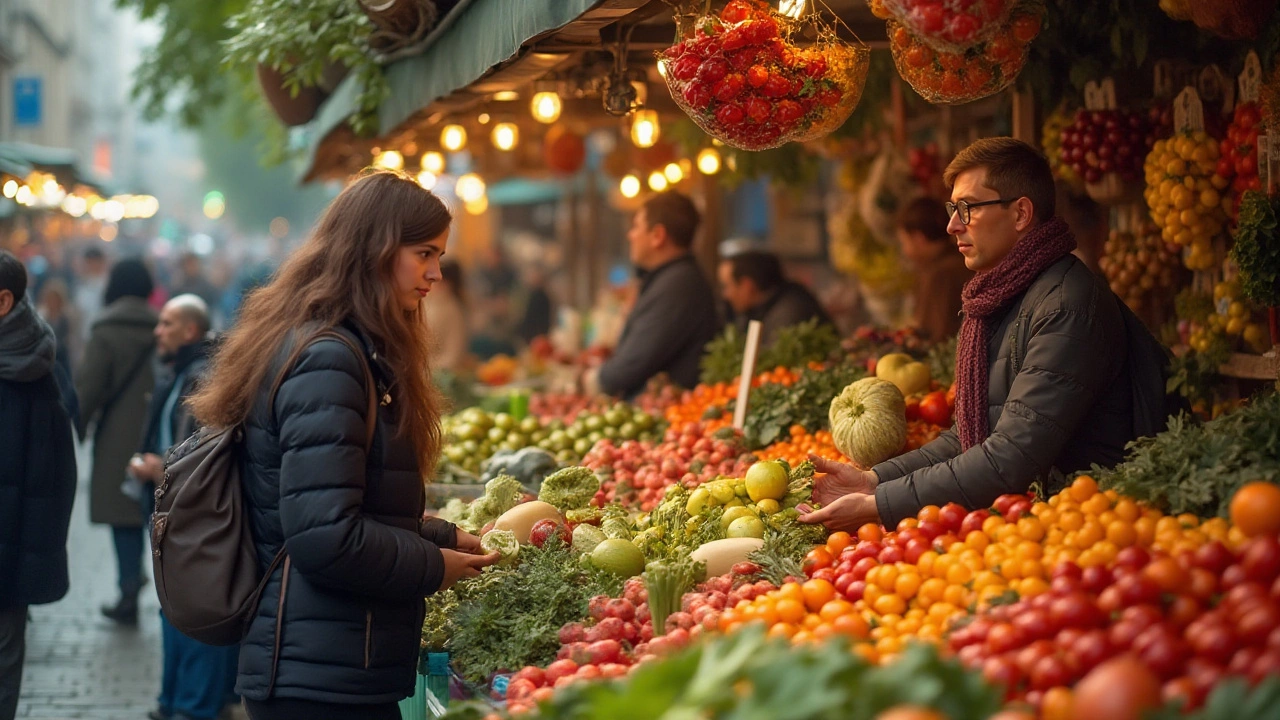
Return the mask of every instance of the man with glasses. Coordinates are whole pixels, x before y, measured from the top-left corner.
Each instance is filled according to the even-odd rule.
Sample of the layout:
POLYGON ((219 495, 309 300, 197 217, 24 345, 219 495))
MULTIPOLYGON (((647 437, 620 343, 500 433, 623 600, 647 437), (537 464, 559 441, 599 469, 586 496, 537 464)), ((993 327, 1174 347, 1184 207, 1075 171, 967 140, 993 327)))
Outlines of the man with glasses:
POLYGON ((832 530, 853 530, 870 521, 893 527, 925 506, 956 502, 971 510, 989 506, 1000 494, 1025 492, 1038 480, 1049 494, 1065 486, 1065 478, 1096 463, 1108 467, 1122 460, 1125 444, 1135 437, 1133 377, 1161 376, 1162 367, 1151 367, 1146 336, 1131 344, 1135 332, 1108 286, 1071 253, 1077 245, 1065 222, 1055 215, 1055 185, 1046 159, 1028 144, 1008 138, 981 139, 960 153, 943 174, 951 192, 948 229, 974 278, 962 291, 964 319, 958 342, 956 368, 956 425, 928 445, 864 471, 846 464, 814 459, 818 470, 828 474, 817 481, 814 498, 825 507, 800 517, 802 522, 822 523, 832 530), (1140 349, 1138 368, 1126 362, 1131 346, 1140 349))

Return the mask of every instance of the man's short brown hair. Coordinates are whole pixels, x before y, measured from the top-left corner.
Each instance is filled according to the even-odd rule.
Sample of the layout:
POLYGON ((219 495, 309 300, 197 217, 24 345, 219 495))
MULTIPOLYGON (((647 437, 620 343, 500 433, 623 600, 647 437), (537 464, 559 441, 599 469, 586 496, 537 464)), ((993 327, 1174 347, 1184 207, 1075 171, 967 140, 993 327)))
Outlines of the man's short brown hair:
POLYGON ((1007 137, 997 137, 978 140, 960 152, 944 171, 944 180, 947 187, 952 189, 958 175, 966 171, 985 168, 987 172, 985 186, 995 191, 1004 199, 1028 198, 1033 204, 1035 221, 1043 223, 1055 215, 1056 190, 1049 164, 1042 153, 1025 142, 1007 137))
POLYGON ((652 196, 644 202, 645 219, 650 229, 660 225, 664 227, 673 244, 682 249, 691 249, 700 221, 700 213, 690 198, 677 191, 666 191, 652 196))

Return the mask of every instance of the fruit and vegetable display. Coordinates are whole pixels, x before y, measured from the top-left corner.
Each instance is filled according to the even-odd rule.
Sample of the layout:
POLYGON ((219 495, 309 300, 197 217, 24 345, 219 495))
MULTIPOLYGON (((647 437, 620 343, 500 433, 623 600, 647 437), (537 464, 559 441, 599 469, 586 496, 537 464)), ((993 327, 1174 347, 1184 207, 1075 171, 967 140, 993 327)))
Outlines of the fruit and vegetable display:
POLYGON ((1236 106, 1231 122, 1221 143, 1216 174, 1230 181, 1229 197, 1233 200, 1227 212, 1233 221, 1238 216, 1240 198, 1248 191, 1262 191, 1258 162, 1258 138, 1261 128, 1261 109, 1256 102, 1244 102, 1236 106))
MULTIPOLYGON (((501 565, 430 599, 423 645, 448 650, 458 673, 480 689, 494 676, 503 677, 505 713, 552 717, 687 707, 763 712, 774 702, 801 703, 784 682, 766 683, 753 668, 802 669, 804 694, 824 698, 812 711, 797 710, 786 717, 948 717, 1089 718, 1123 680, 1120 701, 1165 717, 1221 717, 1221 707, 1254 708, 1280 691, 1280 464, 1280 397, 1272 393, 1202 426, 1179 419, 1167 432, 1133 446, 1125 463, 1077 477, 1054 496, 1004 495, 989 508, 927 507, 892 529, 869 523, 852 534, 799 523, 797 506, 813 503, 814 467, 747 454, 731 430, 712 440, 698 423, 667 431, 668 450, 652 457, 642 443, 602 441, 588 453, 595 468, 572 467, 546 477, 536 499, 511 478, 496 478, 490 493, 463 509, 462 521, 505 557, 501 565), (660 502, 645 509, 612 478, 624 473, 651 478, 660 502), (694 680, 703 672, 752 688, 720 697, 694 680), (704 462, 697 473, 664 462, 704 462), (822 674, 806 663, 822 658, 822 674), (860 677, 859 693, 844 686, 860 677)), ((906 401, 893 380, 868 376, 854 382, 829 404, 836 435, 848 438, 854 456, 896 443, 876 439, 906 422, 906 401), (862 412, 893 414, 892 427, 852 427, 862 412)), ((876 363, 900 382, 918 381, 908 359, 876 363)), ((494 707, 461 705, 453 712, 490 714, 494 707)), ((809 431, 797 426, 785 442, 802 443, 809 431)))
POLYGON ((1227 219, 1222 193, 1229 185, 1228 179, 1216 174, 1219 158, 1219 144, 1203 131, 1181 133, 1155 142, 1144 163, 1145 197, 1152 219, 1161 232, 1163 240, 1185 249, 1184 262, 1187 268, 1194 270, 1207 270, 1217 265, 1222 259, 1216 256, 1213 245, 1215 239, 1225 228, 1227 219))
POLYGON ((732 0, 717 14, 700 15, 679 41, 658 54, 672 98, 702 130, 726 144, 745 150, 759 150, 778 146, 788 142, 821 139, 847 120, 861 97, 869 67, 870 50, 864 45, 853 45, 840 40, 831 29, 824 29, 816 43, 804 47, 790 40, 803 26, 760 0, 732 0))
POLYGON ((1180 247, 1165 241, 1159 229, 1146 218, 1130 224, 1130 230, 1112 229, 1104 246, 1104 254, 1100 259, 1100 264, 1113 292, 1140 316, 1146 316, 1149 311, 1160 308, 1169 308, 1178 287, 1182 284, 1183 274, 1180 247))
POLYGON ((1106 175, 1113 174, 1125 183, 1133 183, 1143 177, 1143 163, 1155 140, 1147 111, 1099 110, 1082 110, 1077 111, 1073 122, 1062 131, 1059 160, 1089 184, 1101 183, 1106 175))

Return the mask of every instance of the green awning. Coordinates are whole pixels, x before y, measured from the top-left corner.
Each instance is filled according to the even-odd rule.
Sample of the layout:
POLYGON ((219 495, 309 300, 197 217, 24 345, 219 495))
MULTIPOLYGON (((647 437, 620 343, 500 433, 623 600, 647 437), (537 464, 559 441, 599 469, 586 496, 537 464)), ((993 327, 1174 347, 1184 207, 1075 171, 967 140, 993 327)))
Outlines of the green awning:
POLYGON ((69 187, 76 184, 89 185, 103 195, 112 195, 111 183, 90 170, 81 166, 77 152, 66 148, 52 147, 16 142, 0 142, 0 170, 23 178, 35 169, 54 174, 63 185, 69 187))
MULTIPOLYGON (((421 54, 394 62, 385 69, 391 92, 379 111, 379 135, 388 133, 418 111, 480 79, 496 66, 513 58, 527 41, 567 25, 604 0, 462 0, 425 40, 425 49, 421 54)), ((308 168, 314 164, 316 151, 322 141, 357 110, 358 79, 353 75, 347 77, 324 104, 308 129, 308 168)))

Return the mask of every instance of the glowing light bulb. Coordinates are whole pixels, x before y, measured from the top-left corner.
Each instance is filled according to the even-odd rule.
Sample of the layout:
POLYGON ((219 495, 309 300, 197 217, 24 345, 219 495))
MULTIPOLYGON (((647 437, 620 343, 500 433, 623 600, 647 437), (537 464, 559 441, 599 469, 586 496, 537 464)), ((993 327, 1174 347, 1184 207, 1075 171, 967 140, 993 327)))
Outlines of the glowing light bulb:
POLYGON ((438 176, 444 172, 445 168, 445 158, 441 152, 431 151, 423 154, 420 164, 422 170, 426 171, 438 176))
POLYGON ((477 173, 468 173, 459 177, 455 185, 455 194, 465 203, 478 201, 485 196, 486 188, 484 181, 477 173))
POLYGON ((419 185, 423 188, 429 191, 434 189, 439 180, 438 175, 428 170, 423 170, 417 175, 416 179, 419 185))
POLYGON ((719 172, 722 164, 719 152, 714 148, 705 148, 699 152, 696 159, 696 163, 699 171, 706 175, 712 175, 719 172))
POLYGON ((509 151, 515 148, 518 142, 519 136, 519 130, 516 124, 508 122, 505 122, 496 124, 491 135, 491 139, 494 146, 501 151, 509 151))
POLYGON ((663 174, 668 181, 673 184, 678 183, 684 178, 684 173, 679 164, 673 162, 665 166, 663 170, 663 174))
POLYGON ((404 157, 399 151, 393 150, 388 150, 380 153, 375 156, 373 164, 378 167, 391 170, 402 170, 404 166, 404 157))
POLYGON ((562 111, 562 101, 556 93, 547 91, 535 93, 531 102, 531 112, 534 119, 541 123, 548 124, 554 123, 560 116, 562 111))
POLYGON ((661 130, 657 111, 651 109, 636 111, 631 128, 631 139, 638 148, 647 148, 652 147, 659 141, 661 130))
POLYGON ((467 132, 461 125, 451 124, 443 128, 440 141, 442 147, 449 152, 457 152, 463 149, 467 143, 467 132))
POLYGON ((668 185, 668 181, 666 177, 662 172, 654 171, 649 175, 648 182, 649 187, 656 192, 661 192, 667 189, 668 185))
POLYGON ((619 187, 620 193, 627 198, 634 198, 641 192, 641 183, 638 177, 634 175, 627 175, 621 179, 619 187))

